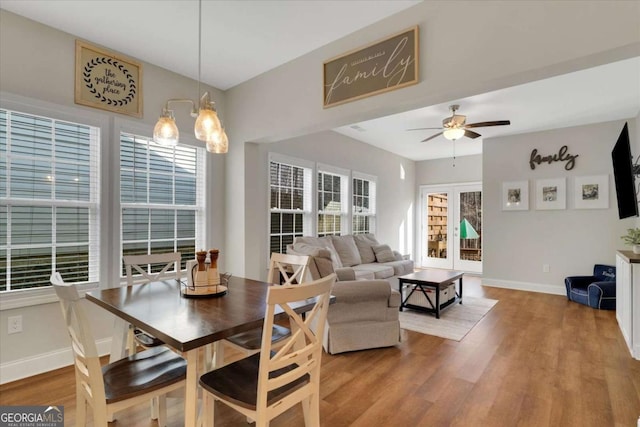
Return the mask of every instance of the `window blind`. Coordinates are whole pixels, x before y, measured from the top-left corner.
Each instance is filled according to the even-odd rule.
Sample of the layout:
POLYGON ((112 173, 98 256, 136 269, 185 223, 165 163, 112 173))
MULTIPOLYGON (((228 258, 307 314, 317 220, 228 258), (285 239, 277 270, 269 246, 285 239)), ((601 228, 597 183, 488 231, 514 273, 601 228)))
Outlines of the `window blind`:
POLYGON ((99 169, 100 131, 96 127, 2 109, 0 113, 0 292, 48 286, 51 273, 58 270, 66 282, 80 283, 97 281, 99 276, 99 233, 99 169))
MULTIPOLYGON (((121 133, 120 142, 120 173, 122 241, 121 255, 149 254, 181 251, 182 263, 181 268, 186 268, 186 260, 195 259, 196 247, 203 247, 205 194, 204 185, 205 168, 204 163, 204 149, 180 145, 175 147, 158 146, 149 138, 128 133, 121 133)), ((157 266, 149 266, 152 272, 157 266)), ((123 264, 121 275, 125 274, 123 264)))

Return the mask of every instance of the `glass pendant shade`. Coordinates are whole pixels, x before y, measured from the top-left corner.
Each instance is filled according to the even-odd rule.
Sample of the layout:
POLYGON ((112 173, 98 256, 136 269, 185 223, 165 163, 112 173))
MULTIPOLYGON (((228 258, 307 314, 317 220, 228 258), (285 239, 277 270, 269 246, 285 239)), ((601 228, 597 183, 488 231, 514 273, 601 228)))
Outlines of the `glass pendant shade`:
POLYGON ((179 132, 173 116, 169 113, 164 113, 159 119, 154 128, 153 135, 153 140, 160 145, 169 146, 175 146, 178 144, 179 136, 179 132))
POLYGON ((211 139, 206 141, 206 148, 208 152, 213 153, 219 154, 223 154, 228 152, 228 139, 223 127, 220 133, 215 137, 211 139))
POLYGON ((465 130, 461 128, 451 128, 444 130, 443 135, 446 139, 451 140, 456 140, 460 138, 465 134, 465 130))
POLYGON ((216 112, 212 109, 207 107, 201 107, 195 123, 194 131, 196 138, 202 141, 208 141, 214 139, 221 131, 221 125, 216 112))

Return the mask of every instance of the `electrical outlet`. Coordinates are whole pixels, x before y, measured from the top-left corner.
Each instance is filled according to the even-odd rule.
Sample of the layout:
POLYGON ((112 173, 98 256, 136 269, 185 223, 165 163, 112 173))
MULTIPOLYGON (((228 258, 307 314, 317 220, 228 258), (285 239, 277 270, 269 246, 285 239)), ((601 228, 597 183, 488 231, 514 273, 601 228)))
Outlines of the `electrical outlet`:
POLYGON ((545 273, 549 273, 550 269, 550 268, 549 264, 543 264, 542 269, 543 272, 545 273))
POLYGON ((8 334, 13 334, 22 332, 22 317, 23 316, 20 315, 16 316, 12 316, 8 317, 8 325, 7 330, 8 334))

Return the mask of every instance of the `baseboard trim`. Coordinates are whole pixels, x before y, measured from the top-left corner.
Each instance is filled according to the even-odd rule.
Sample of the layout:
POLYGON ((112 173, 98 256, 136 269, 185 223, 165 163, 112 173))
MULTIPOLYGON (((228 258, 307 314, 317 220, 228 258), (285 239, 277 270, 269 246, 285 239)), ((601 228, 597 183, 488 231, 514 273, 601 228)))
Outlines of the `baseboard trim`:
POLYGON ((521 282, 509 280, 482 278, 482 285, 494 287, 518 290, 542 293, 566 296, 566 288, 563 286, 525 282, 521 282))
MULTIPOLYGON (((70 347, 18 360, 0 364, 0 385, 15 381, 68 366, 73 365, 73 357, 70 347)), ((111 338, 106 338, 96 342, 98 354, 103 355, 109 354, 111 350, 111 338)))

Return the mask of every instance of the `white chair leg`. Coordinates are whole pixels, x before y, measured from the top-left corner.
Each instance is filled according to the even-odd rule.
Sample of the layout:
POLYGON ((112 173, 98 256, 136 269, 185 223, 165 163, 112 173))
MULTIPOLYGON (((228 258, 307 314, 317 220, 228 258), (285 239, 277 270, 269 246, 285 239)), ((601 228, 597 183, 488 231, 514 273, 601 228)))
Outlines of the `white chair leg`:
POLYGON ((223 366, 224 366, 224 347, 225 347, 224 343, 218 341, 214 343, 214 354, 215 352, 214 361, 214 369, 217 369, 223 366))
POLYGON ((150 418, 153 420, 157 420, 159 415, 158 414, 158 408, 159 404, 158 401, 159 397, 156 397, 151 399, 150 404, 150 418))
POLYGON ((208 392, 204 392, 203 406, 202 413, 202 423, 203 427, 214 427, 214 421, 215 401, 212 395, 208 392))
POLYGON ((162 395, 164 396, 160 396, 153 400, 157 402, 157 418, 159 427, 166 427, 167 423, 166 395, 162 395))

